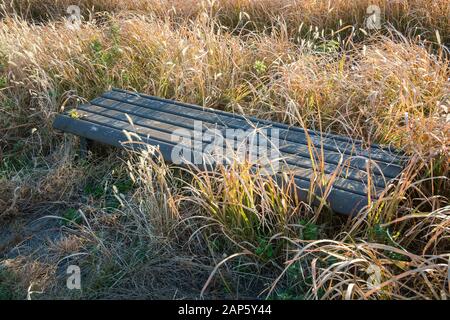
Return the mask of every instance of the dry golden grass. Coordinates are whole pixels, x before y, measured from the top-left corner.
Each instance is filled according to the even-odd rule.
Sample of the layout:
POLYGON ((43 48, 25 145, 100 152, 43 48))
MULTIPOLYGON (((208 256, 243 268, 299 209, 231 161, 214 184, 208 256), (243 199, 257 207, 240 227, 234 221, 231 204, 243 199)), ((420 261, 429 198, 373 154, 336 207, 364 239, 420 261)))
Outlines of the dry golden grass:
MULTIPOLYGON (((49 296, 61 296, 62 290, 46 284, 49 277, 60 277, 52 268, 64 256, 90 252, 90 256, 77 255, 77 262, 93 272, 85 298, 149 296, 144 287, 154 283, 151 270, 174 267, 181 276, 166 275, 160 280, 170 288, 182 287, 184 296, 222 297, 218 290, 226 288, 229 297, 268 296, 272 298, 353 299, 449 298, 450 291, 448 275, 450 246, 449 189, 450 77, 448 45, 449 33, 449 1, 377 1, 391 25, 376 33, 360 30, 368 1, 335 1, 331 8, 328 1, 230 1, 189 3, 185 1, 80 1, 83 10, 94 8, 92 18, 84 22, 79 32, 67 29, 60 17, 69 1, 14 1, 17 17, 5 6, 0 28, 0 181, 6 191, 0 194, 0 208, 9 218, 43 211, 48 216, 60 216, 65 237, 45 245, 49 254, 35 259, 49 267, 39 287, 49 296), (289 195, 292 184, 280 189, 269 177, 253 173, 243 166, 203 173, 171 167, 161 161, 156 150, 126 157, 123 164, 112 161, 118 154, 99 160, 92 156, 89 163, 76 163, 73 143, 50 129, 55 114, 106 91, 111 85, 211 107, 344 134, 369 143, 382 143, 401 148, 412 158, 402 177, 386 189, 382 197, 351 220, 331 214, 324 201, 318 209, 289 195), (117 187, 128 174, 134 188, 117 187), (92 179, 99 188, 85 192, 92 179), (186 289, 193 273, 193 293, 186 289), (31 23, 31 18, 44 19, 42 24, 31 23), (150 254, 160 252, 163 259, 150 254)), ((0 275, 16 261, 24 271, 32 267, 32 257, 1 261, 0 275)), ((171 297, 167 291, 159 297, 171 297)))
MULTIPOLYGON (((75 3, 80 6, 84 15, 88 16, 87 12, 113 12, 117 13, 134 12, 153 14, 162 19, 169 17, 179 21, 196 18, 205 14, 218 19, 222 25, 232 28, 244 25, 248 28, 261 28, 285 25, 287 30, 292 34, 298 31, 299 26, 303 23, 306 27, 312 26, 321 29, 338 29, 344 25, 357 25, 362 26, 365 16, 366 8, 370 5, 378 5, 385 20, 396 28, 411 31, 417 28, 421 32, 425 32, 429 36, 434 36, 435 30, 439 30, 447 40, 450 32, 450 4, 445 0, 436 0, 431 2, 424 0, 401 0, 397 1, 383 0, 361 0, 357 1, 345 0, 327 1, 329 0, 309 1, 285 0, 207 0, 200 1, 188 0, 143 0, 139 1, 125 0, 80 0, 75 3)), ((61 16, 66 14, 65 9, 74 3, 68 0, 14 0, 5 6, 4 11, 19 13, 22 17, 47 19, 61 16)))

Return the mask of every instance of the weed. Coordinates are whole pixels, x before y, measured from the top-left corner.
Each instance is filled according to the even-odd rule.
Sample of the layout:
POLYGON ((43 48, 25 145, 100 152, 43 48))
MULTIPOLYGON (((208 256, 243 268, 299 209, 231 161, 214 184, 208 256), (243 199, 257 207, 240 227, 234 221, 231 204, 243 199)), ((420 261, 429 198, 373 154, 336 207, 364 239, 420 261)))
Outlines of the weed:
POLYGON ((64 212, 62 216, 65 219, 61 221, 63 222, 63 224, 67 225, 76 224, 80 224, 82 221, 82 217, 78 210, 73 208, 69 208, 64 212))
POLYGON ((300 219, 300 225, 304 227, 301 230, 301 238, 305 240, 317 240, 319 237, 319 229, 317 225, 311 222, 305 221, 307 220, 302 219, 301 221, 300 219))
POLYGON ((256 249, 255 253, 264 260, 269 260, 274 258, 274 250, 272 244, 263 239, 260 239, 259 241, 259 245, 256 249))
POLYGON ((84 189, 85 194, 92 196, 94 199, 98 199, 104 196, 105 196, 105 190, 102 186, 95 182, 94 182, 87 184, 84 189))
POLYGON ((260 75, 266 72, 267 68, 266 64, 262 61, 260 60, 256 60, 254 64, 254 70, 258 73, 256 74, 260 75))

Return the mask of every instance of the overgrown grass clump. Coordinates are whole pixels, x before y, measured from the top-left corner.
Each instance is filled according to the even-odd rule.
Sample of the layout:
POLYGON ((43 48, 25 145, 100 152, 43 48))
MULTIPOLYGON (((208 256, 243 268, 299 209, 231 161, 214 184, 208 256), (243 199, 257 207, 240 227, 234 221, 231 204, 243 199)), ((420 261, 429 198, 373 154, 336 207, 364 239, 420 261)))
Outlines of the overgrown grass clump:
MULTIPOLYGON (((449 158, 450 134, 449 5, 447 1, 378 1, 386 22, 380 31, 364 30, 364 17, 368 2, 336 1, 330 8, 329 1, 202 1, 194 5, 181 1, 79 1, 84 19, 80 30, 69 30, 62 19, 68 1, 14 1, 1 9, 0 38, 0 228, 14 228, 29 217, 57 220, 58 234, 38 245, 44 254, 32 250, 22 256, 14 255, 14 246, 30 245, 17 240, 0 244, 0 251, 9 252, 10 258, 1 260, 1 277, 20 277, 15 286, 8 279, 0 289, 2 298, 25 298, 30 291, 44 291, 31 297, 66 297, 63 266, 70 261, 78 264, 90 275, 85 278, 86 289, 70 298, 140 297, 163 298, 185 297, 240 298, 260 296, 275 299, 359 299, 446 298, 450 297, 448 273, 450 254, 449 158), (152 148, 136 154, 114 152, 91 154, 86 161, 78 161, 74 139, 52 131, 51 124, 58 111, 71 110, 113 86, 323 131, 338 133, 362 140, 364 144, 379 143, 403 149, 411 159, 402 176, 387 187, 382 196, 352 219, 333 214, 325 199, 298 200, 291 177, 287 173, 282 185, 242 164, 206 172, 172 166, 163 162, 157 150, 152 148)), ((313 184, 322 180, 321 172, 315 172, 313 184)))

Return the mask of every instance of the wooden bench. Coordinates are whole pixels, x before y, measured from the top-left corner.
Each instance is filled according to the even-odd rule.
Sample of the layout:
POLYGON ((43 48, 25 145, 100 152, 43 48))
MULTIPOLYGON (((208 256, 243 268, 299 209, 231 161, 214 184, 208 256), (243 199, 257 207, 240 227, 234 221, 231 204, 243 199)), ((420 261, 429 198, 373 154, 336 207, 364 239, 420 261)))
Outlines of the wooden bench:
MULTIPOLYGON (((316 132, 256 118, 243 116, 221 111, 118 89, 114 89, 86 104, 79 106, 76 111, 69 111, 57 116, 53 124, 53 128, 80 136, 83 142, 90 140, 119 147, 139 148, 143 143, 159 147, 161 153, 166 161, 173 161, 173 153, 179 142, 174 141, 174 132, 194 133, 187 139, 203 146, 203 141, 198 142, 194 130, 196 125, 201 124, 201 132, 212 130, 223 132, 228 129, 254 131, 266 129, 264 134, 270 138, 276 135, 278 143, 277 148, 282 166, 278 173, 289 171, 294 175, 301 199, 307 200, 307 192, 301 190, 310 190, 311 181, 317 176, 317 171, 332 180, 332 187, 326 196, 331 208, 336 212, 344 214, 355 214, 368 204, 369 197, 375 200, 391 181, 399 176, 403 168, 406 158, 397 151, 374 145, 364 149, 361 142, 347 137, 316 132), (130 137, 129 132, 141 139, 142 143, 129 143, 130 137), (337 172, 337 177, 332 176, 337 172)), ((320 197, 324 191, 316 187, 313 192, 320 197)), ((230 143, 226 138, 223 143, 230 143)))

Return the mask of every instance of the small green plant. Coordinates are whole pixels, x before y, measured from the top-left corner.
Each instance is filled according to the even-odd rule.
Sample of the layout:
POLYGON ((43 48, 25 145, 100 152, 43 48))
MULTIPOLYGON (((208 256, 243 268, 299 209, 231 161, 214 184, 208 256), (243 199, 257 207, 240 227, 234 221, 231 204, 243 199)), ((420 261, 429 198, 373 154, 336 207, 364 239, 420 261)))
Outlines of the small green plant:
POLYGON ((338 41, 334 40, 327 40, 329 41, 324 41, 315 47, 315 49, 317 52, 328 53, 332 53, 338 51, 340 47, 340 43, 338 41))
POLYGON ((96 199, 98 199, 105 195, 105 191, 103 187, 101 185, 93 183, 90 183, 85 186, 84 191, 86 195, 89 195, 96 199))
POLYGON ((86 289, 86 295, 91 295, 89 294, 95 295, 102 291, 109 289, 121 276, 126 271, 122 268, 114 261, 107 260, 98 265, 97 270, 90 274, 90 279, 88 279, 88 283, 86 289))
POLYGON ((264 62, 260 60, 256 60, 254 64, 254 69, 258 75, 265 73, 267 71, 267 67, 265 63, 264 62))
POLYGON ((0 73, 1 72, 5 71, 6 67, 8 63, 8 59, 6 55, 3 51, 4 50, 1 50, 3 48, 0 48, 0 73))
POLYGON ((303 226, 302 231, 302 238, 305 240, 317 240, 319 236, 319 229, 317 225, 313 223, 302 219, 299 224, 303 226))
POLYGON ((371 232, 372 234, 373 239, 383 243, 387 243, 389 240, 389 235, 388 230, 389 229, 385 228, 379 224, 375 224, 372 228, 371 232))
POLYGON ((96 39, 91 42, 90 47, 93 53, 96 54, 100 54, 103 48, 102 43, 97 39, 96 39))
POLYGON ((120 40, 120 27, 117 23, 113 23, 110 28, 110 33, 112 41, 115 44, 113 45, 118 45, 120 40))
POLYGON ((371 229, 371 237, 372 239, 382 243, 391 245, 395 247, 398 246, 396 242, 396 240, 401 236, 400 232, 397 232, 393 234, 392 235, 390 229, 379 224, 375 224, 371 229))
POLYGON ((265 260, 268 260, 273 258, 274 256, 274 250, 273 245, 266 240, 264 239, 260 239, 259 241, 259 245, 256 249, 255 253, 260 257, 265 260))
POLYGON ((109 50, 108 49, 104 49, 103 45, 100 41, 99 39, 95 39, 91 44, 90 46, 96 62, 103 67, 108 66, 112 63, 112 57, 109 50))
POLYGON ((282 288, 272 296, 272 299, 279 300, 305 300, 304 293, 307 291, 308 287, 306 283, 302 277, 300 266, 300 262, 296 261, 289 266, 286 271, 286 275, 287 285, 283 288, 282 288))
POLYGON ((7 154, 3 156, 3 159, 0 158, 0 176, 7 176, 16 172, 21 171, 28 170, 32 170, 32 164, 29 158, 26 153, 26 149, 27 145, 22 141, 18 141, 13 144, 11 149, 7 154))
POLYGON ((0 161, 0 177, 8 177, 8 176, 17 172, 26 169, 30 169, 31 171, 30 161, 23 156, 11 156, 9 155, 0 161))
POLYGON ((120 30, 119 25, 113 24, 110 29, 110 36, 112 44, 105 47, 102 42, 98 39, 93 40, 90 45, 91 50, 94 57, 94 60, 104 67, 110 67, 114 65, 118 60, 122 54, 122 50, 120 47, 120 30))
POLYGON ((63 215, 64 221, 63 219, 63 224, 67 225, 74 224, 79 224, 82 222, 82 218, 81 215, 78 210, 73 208, 70 208, 66 210, 63 215))

